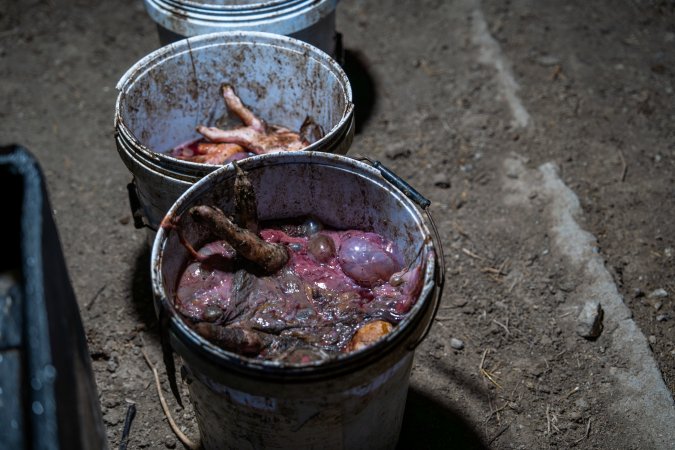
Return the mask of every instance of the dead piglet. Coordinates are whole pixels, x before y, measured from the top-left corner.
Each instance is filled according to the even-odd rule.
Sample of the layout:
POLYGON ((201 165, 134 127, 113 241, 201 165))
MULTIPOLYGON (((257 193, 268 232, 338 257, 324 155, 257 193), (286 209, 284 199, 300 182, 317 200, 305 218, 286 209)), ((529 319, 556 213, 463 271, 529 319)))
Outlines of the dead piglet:
POLYGON ((198 126, 197 131, 212 142, 236 144, 255 154, 263 154, 282 151, 302 150, 311 143, 300 134, 304 134, 314 139, 320 131, 316 130, 317 125, 307 119, 303 125, 306 130, 299 134, 281 126, 269 125, 257 117, 246 107, 235 93, 233 87, 228 84, 222 84, 221 91, 228 109, 236 114, 245 126, 229 130, 224 130, 214 127, 198 126))
POLYGON ((185 271, 176 293, 175 307, 182 315, 196 322, 201 321, 218 324, 227 324, 237 321, 241 321, 252 316, 256 305, 247 304, 249 302, 237 300, 244 296, 237 290, 238 278, 230 272, 195 270, 193 266, 199 263, 192 263, 185 271))
MULTIPOLYGON (((336 354, 343 350, 353 337, 355 324, 336 322, 326 323, 320 326, 306 329, 301 328, 285 332, 284 335, 293 336, 314 347, 332 354, 336 354)), ((363 321, 363 315, 360 319, 358 323, 363 321)))
POLYGON ((229 296, 231 300, 228 304, 228 308, 223 310, 223 314, 220 323, 227 325, 235 323, 242 324, 251 318, 259 305, 260 299, 255 294, 259 284, 259 279, 245 270, 238 270, 233 275, 229 288, 230 289, 229 296))
MULTIPOLYGON (((273 277, 257 277, 241 269, 237 274, 241 274, 247 281, 241 284, 241 288, 234 294, 236 299, 236 309, 242 312, 240 316, 236 318, 237 322, 245 326, 265 333, 278 334, 285 329, 296 325, 291 321, 287 321, 288 315, 286 303, 288 294, 284 293, 279 281, 273 277)), ((238 286, 235 281, 233 288, 237 290, 238 286)))
POLYGON ((205 322, 201 322, 194 325, 195 331, 211 342, 226 350, 247 356, 257 356, 266 347, 271 343, 271 337, 262 333, 253 330, 231 326, 223 326, 205 322))
POLYGON ((169 154, 177 158, 193 162, 214 165, 219 165, 248 156, 244 148, 236 144, 206 142, 201 138, 178 146, 171 150, 169 154))
POLYGON ((283 269, 273 277, 266 277, 256 278, 257 282, 256 287, 251 293, 249 302, 254 301, 256 304, 255 311, 248 322, 252 328, 268 333, 283 335, 295 336, 294 331, 303 328, 315 328, 323 319, 318 315, 312 302, 312 288, 306 284, 295 274, 291 270, 283 269))
POLYGON ((329 322, 337 324, 337 323, 350 325, 354 325, 364 319, 365 315, 363 306, 368 300, 363 297, 359 291, 331 292, 327 290, 318 290, 319 292, 314 301, 317 304, 323 319, 329 322))
POLYGON ((195 331, 211 342, 226 350, 246 356, 277 360, 293 363, 304 363, 328 358, 327 354, 320 349, 311 347, 298 339, 287 336, 278 336, 239 326, 223 326, 202 322, 195 325, 195 331))
POLYGON ((266 242, 249 230, 241 228, 233 223, 220 209, 210 206, 197 206, 190 209, 189 213, 195 222, 206 224, 214 234, 223 238, 244 258, 260 267, 268 274, 275 273, 287 263, 289 258, 288 250, 283 245, 266 242))

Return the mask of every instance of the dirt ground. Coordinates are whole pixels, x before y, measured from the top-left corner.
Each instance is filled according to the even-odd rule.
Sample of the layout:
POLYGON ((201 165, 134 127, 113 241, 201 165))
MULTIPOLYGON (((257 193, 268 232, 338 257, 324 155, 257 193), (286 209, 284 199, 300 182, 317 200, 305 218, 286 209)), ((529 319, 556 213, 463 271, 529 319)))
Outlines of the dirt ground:
MULTIPOLYGON (((346 68, 352 77, 359 125, 352 150, 382 161, 431 199, 447 259, 446 286, 441 308, 428 339, 417 349, 400 448, 667 448, 660 439, 643 431, 617 409, 615 373, 630 365, 628 358, 607 328, 597 340, 585 340, 576 334, 577 311, 586 300, 587 271, 563 252, 550 216, 553 200, 535 186, 518 200, 517 182, 532 178, 542 164, 554 162, 561 180, 579 197, 581 209, 575 220, 596 238, 594 253, 600 256, 648 344, 671 394, 675 388, 675 216, 675 101, 675 6, 669 1, 458 1, 424 0, 400 2, 346 0, 339 3, 337 21, 347 52, 346 68), (476 30, 482 19, 509 66, 505 72, 486 55, 476 30), (518 87, 505 89, 503 73, 511 73, 518 87)), ((0 13, 0 93, 5 105, 0 112, 1 143, 21 143, 38 156, 45 173, 71 277, 80 305, 111 448, 118 447, 128 403, 137 405, 128 448, 180 448, 161 411, 141 350, 143 343, 153 361, 161 361, 149 285, 148 249, 145 232, 133 228, 125 188, 131 177, 118 156, 112 136, 116 81, 133 63, 159 46, 157 34, 140 1, 4 1, 0 13)), ((189 437, 198 438, 194 414, 169 400, 176 419, 189 437)))

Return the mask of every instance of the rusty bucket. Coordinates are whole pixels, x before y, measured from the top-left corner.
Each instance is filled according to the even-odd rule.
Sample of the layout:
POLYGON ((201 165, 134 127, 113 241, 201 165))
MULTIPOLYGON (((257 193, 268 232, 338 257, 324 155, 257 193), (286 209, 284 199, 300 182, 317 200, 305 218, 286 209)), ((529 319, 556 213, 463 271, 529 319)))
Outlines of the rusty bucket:
POLYGON ((115 113, 115 138, 120 157, 133 175, 133 182, 129 190, 136 226, 156 229, 169 208, 186 189, 219 166, 191 162, 175 158, 165 153, 177 145, 199 137, 194 128, 199 124, 211 125, 228 116, 219 88, 224 82, 233 85, 242 101, 267 122, 298 130, 308 115, 325 130, 325 136, 307 147, 307 151, 319 151, 343 154, 347 152, 353 139, 354 124, 351 86, 345 73, 333 59, 318 49, 296 39, 273 34, 253 32, 223 32, 199 36, 174 43, 155 51, 139 61, 124 74, 116 86, 119 91, 115 113))
MULTIPOLYGON (((339 229, 370 229, 393 241, 403 253, 406 264, 423 264, 423 287, 411 311, 386 337, 369 347, 319 362, 299 364, 250 358, 221 349, 195 333, 177 312, 173 302, 177 281, 190 258, 174 227, 162 228, 157 233, 152 251, 152 281, 155 306, 160 318, 166 361, 173 362, 172 351, 181 356, 192 402, 195 408, 203 445, 207 449, 291 448, 392 448, 396 445, 404 411, 414 350, 424 337, 433 320, 442 290, 444 272, 442 250, 430 214, 426 220, 417 206, 406 195, 420 199, 409 186, 396 181, 392 174, 377 163, 373 166, 338 155, 303 151, 291 153, 261 155, 243 160, 239 165, 247 172, 257 193, 259 220, 291 218, 311 214, 339 229)), ((236 169, 229 164, 208 175, 185 192, 171 208, 166 220, 182 214, 197 204, 214 204, 230 215, 233 210, 232 191, 236 169)), ((183 235, 192 243, 204 242, 203 228, 189 226, 190 219, 186 214, 183 235)), ((171 381, 176 370, 168 366, 167 371, 171 381)))

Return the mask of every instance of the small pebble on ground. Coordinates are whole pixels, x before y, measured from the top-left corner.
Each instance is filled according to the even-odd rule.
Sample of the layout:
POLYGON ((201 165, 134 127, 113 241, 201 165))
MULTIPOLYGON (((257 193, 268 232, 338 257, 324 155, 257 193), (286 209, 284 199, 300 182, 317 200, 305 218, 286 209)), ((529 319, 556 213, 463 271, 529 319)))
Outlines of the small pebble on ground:
POLYGON ((459 339, 455 338, 451 338, 450 343, 451 347, 454 349, 458 350, 462 350, 463 349, 465 345, 463 341, 459 339))
POLYGON ((651 292, 648 296, 650 298, 663 298, 668 297, 668 292, 664 289, 662 287, 651 292))
POLYGON ((595 301, 589 301, 584 304, 584 306, 577 319, 577 326, 576 330, 578 335, 587 339, 594 339, 600 336, 603 328, 603 318, 604 312, 599 302, 595 301))
POLYGON ((435 186, 442 189, 448 189, 452 186, 450 180, 446 174, 442 173, 437 173, 433 178, 433 182, 434 186, 435 186))

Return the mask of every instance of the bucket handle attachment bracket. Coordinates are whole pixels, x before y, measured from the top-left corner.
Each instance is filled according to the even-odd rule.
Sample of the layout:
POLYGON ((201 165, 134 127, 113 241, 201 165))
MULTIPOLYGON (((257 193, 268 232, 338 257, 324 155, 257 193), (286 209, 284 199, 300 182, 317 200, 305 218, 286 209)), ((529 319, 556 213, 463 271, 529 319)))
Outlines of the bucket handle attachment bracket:
POLYGON ((404 180, 391 170, 378 161, 374 161, 367 157, 363 156, 357 156, 356 160, 366 161, 380 173, 382 177, 414 202, 426 213, 433 235, 432 239, 436 250, 436 256, 438 260, 438 266, 435 272, 435 280, 436 288, 432 308, 433 310, 431 319, 423 332, 417 340, 410 345, 409 349, 413 350, 425 339, 429 332, 436 316, 440 305, 444 283, 445 265, 444 254, 440 237, 434 220, 430 210, 431 201, 425 197, 404 180))
POLYGON ((148 228, 157 233, 157 229, 146 222, 144 218, 142 207, 140 200, 138 196, 138 192, 136 187, 135 180, 133 180, 127 184, 128 197, 134 223, 134 227, 137 229, 148 228))

